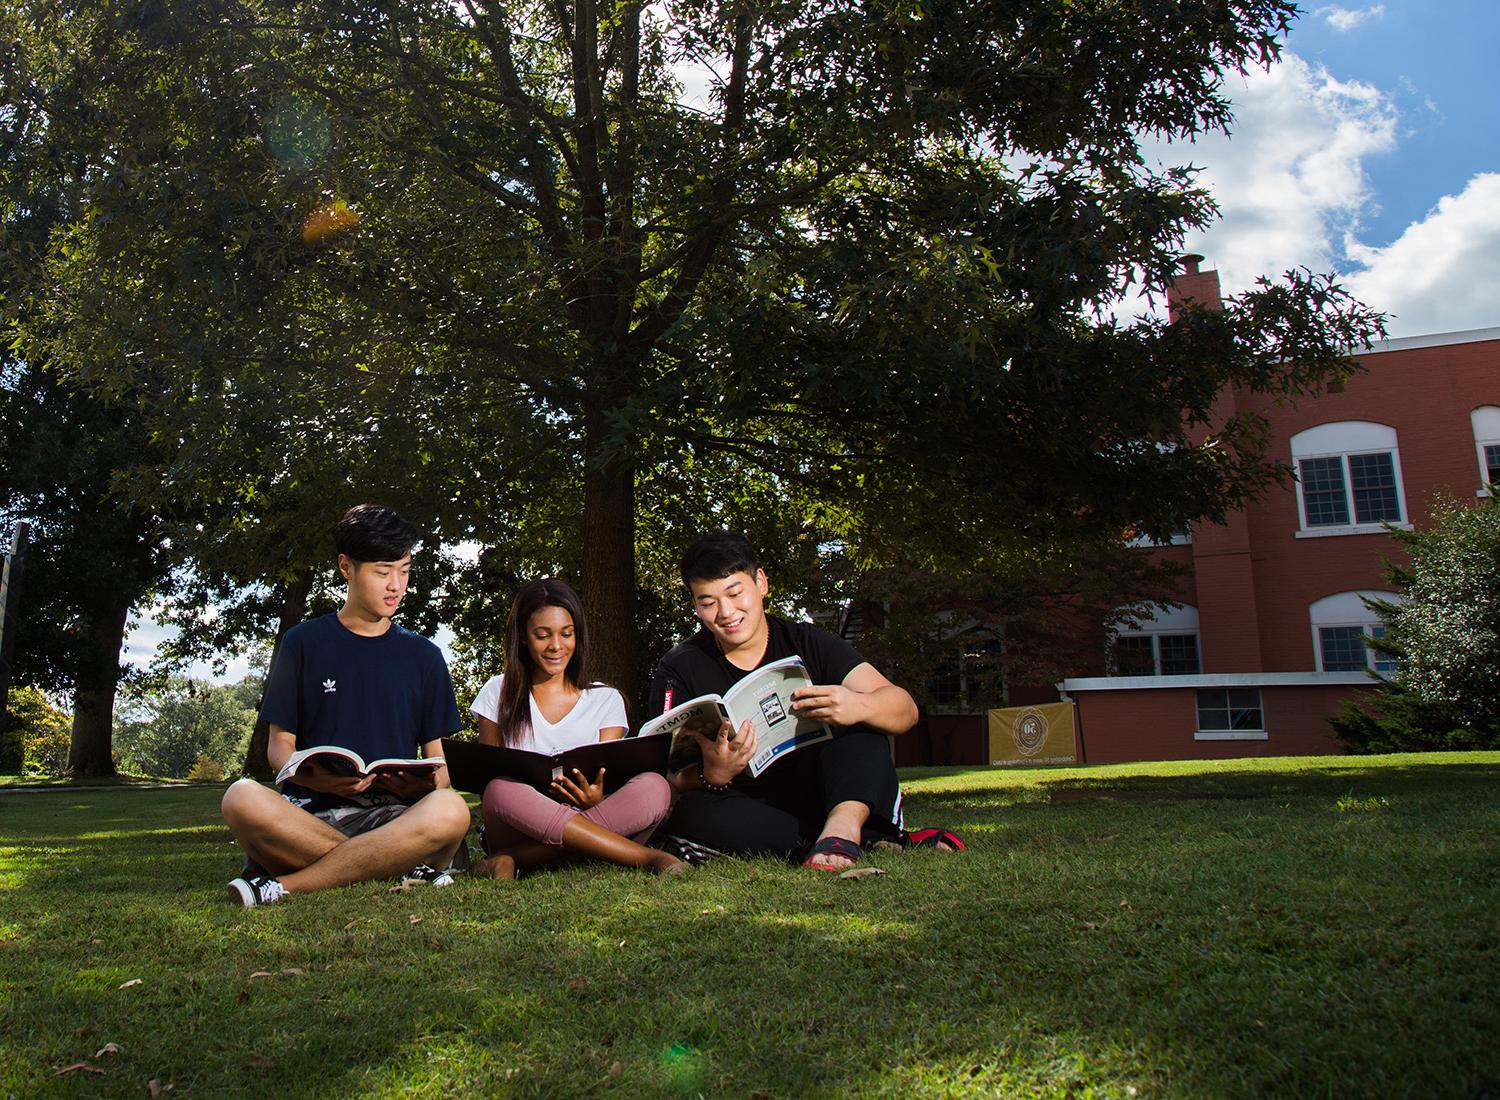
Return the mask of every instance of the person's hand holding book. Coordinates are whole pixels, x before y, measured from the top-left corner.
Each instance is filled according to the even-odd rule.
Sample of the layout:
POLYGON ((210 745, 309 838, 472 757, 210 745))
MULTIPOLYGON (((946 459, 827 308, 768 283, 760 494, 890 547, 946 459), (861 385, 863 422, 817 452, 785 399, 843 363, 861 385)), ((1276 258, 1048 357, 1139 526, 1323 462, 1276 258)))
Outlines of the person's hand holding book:
POLYGON ((410 802, 418 800, 434 790, 436 785, 436 772, 414 772, 398 769, 380 771, 374 776, 377 786, 404 801, 410 802))
POLYGON ((602 801, 605 796, 604 779, 605 769, 601 766, 593 782, 588 781, 583 772, 575 767, 573 771, 576 781, 565 774, 553 781, 553 795, 560 801, 565 801, 580 809, 588 809, 602 801))
POLYGON ((372 775, 361 777, 346 774, 317 760, 306 760, 297 770, 294 777, 297 784, 306 788, 342 797, 349 797, 365 792, 374 782, 376 777, 372 775))
POLYGON ((745 768, 756 750, 757 740, 752 722, 748 719, 736 730, 728 720, 722 723, 715 735, 707 736, 695 730, 690 731, 702 749, 702 776, 705 783, 714 786, 727 785, 745 768))

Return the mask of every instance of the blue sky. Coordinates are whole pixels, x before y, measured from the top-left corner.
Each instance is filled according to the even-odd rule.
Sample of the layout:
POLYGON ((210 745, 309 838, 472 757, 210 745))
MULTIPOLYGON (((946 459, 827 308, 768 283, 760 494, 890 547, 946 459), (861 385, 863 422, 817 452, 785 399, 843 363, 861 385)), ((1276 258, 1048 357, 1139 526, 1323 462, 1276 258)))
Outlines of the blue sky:
POLYGON ((1154 149, 1163 162, 1196 164, 1221 205, 1221 221, 1186 244, 1220 271, 1226 293, 1247 289, 1257 276, 1296 266, 1335 272, 1367 303, 1389 313, 1393 337, 1500 326, 1500 77, 1500 5, 1476 0, 1428 4, 1387 0, 1381 4, 1309 5, 1286 41, 1283 59, 1271 72, 1229 77, 1225 83, 1238 117, 1232 135, 1154 149))
POLYGON ((1496 70, 1500 48, 1500 7, 1493 0, 1418 4, 1391 0, 1379 5, 1313 8, 1294 29, 1288 48, 1311 64, 1324 67, 1339 79, 1365 82, 1385 93, 1399 116, 1399 145, 1393 152, 1372 158, 1367 167, 1377 201, 1367 212, 1365 239, 1373 245, 1388 245, 1412 222, 1421 218, 1440 196, 1460 192, 1467 181, 1482 172, 1500 171, 1500 119, 1496 105, 1496 70))
MULTIPOLYGON (((1198 164, 1221 206, 1221 221, 1186 244, 1219 270, 1226 293, 1247 289, 1257 277, 1297 266, 1338 273, 1364 301, 1393 315, 1388 322, 1393 337, 1500 326, 1500 1, 1463 0, 1421 4, 1407 0, 1387 0, 1376 4, 1309 5, 1287 40, 1283 61, 1271 72, 1229 77, 1226 86, 1238 113, 1233 135, 1156 149, 1162 161, 1198 164)), ((131 664, 150 661, 163 630, 147 616, 129 635, 126 658, 131 664)), ((232 660, 226 679, 244 676, 246 663, 232 660)), ((201 665, 190 672, 209 676, 201 665)))

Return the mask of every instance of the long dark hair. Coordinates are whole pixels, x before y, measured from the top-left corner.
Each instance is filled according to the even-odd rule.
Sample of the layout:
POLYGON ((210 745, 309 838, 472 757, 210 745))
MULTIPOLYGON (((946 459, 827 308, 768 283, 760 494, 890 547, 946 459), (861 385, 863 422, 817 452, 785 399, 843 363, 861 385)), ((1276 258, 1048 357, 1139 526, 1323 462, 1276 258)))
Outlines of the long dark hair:
POLYGON ((579 692, 591 684, 588 678, 589 648, 587 626, 580 597, 570 585, 556 578, 541 578, 524 584, 515 595, 505 628, 505 662, 497 718, 501 743, 512 746, 531 731, 530 695, 535 667, 526 639, 529 620, 534 613, 546 607, 559 607, 571 616, 574 630, 574 652, 564 671, 564 679, 579 692))

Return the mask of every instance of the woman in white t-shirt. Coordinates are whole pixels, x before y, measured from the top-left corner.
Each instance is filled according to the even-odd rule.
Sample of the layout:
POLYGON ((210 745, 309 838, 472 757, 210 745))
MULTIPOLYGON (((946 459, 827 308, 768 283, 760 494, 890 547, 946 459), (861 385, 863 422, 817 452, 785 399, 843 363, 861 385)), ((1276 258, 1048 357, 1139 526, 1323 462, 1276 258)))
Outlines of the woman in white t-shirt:
MULTIPOLYGON (((589 680, 587 628, 579 595, 563 581, 549 578, 529 582, 517 592, 506 626, 505 673, 487 681, 469 708, 478 720, 480 742, 549 753, 624 736, 628 723, 624 701, 616 689, 589 680)), ((553 783, 550 797, 521 782, 500 778, 490 781, 481 800, 488 857, 474 867, 475 874, 497 878, 512 878, 517 868, 533 867, 568 855, 593 858, 656 871, 678 870, 687 866, 669 854, 641 845, 669 811, 671 790, 664 775, 642 772, 605 797, 603 768, 591 778, 576 769, 553 783)))

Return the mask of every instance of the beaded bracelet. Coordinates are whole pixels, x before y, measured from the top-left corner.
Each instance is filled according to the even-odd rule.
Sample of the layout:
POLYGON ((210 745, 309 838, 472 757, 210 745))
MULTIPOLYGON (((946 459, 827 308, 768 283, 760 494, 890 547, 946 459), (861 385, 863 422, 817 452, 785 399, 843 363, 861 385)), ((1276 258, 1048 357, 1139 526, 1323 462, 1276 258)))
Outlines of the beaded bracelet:
POLYGON ((706 773, 702 764, 700 762, 699 771, 700 783, 703 789, 710 792, 720 793, 730 790, 733 782, 721 784, 712 784, 706 778, 706 773))

